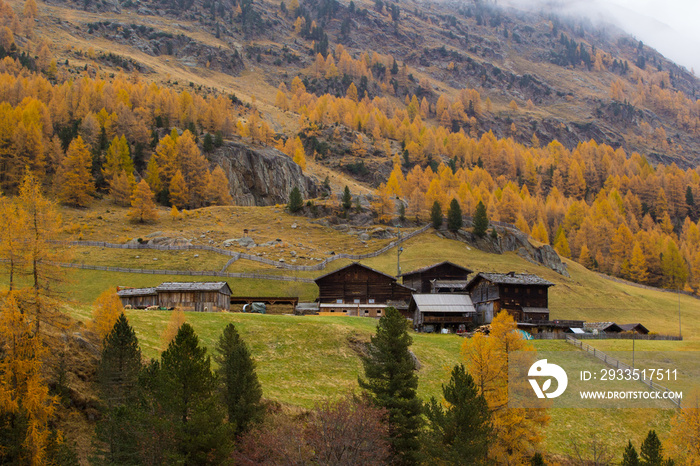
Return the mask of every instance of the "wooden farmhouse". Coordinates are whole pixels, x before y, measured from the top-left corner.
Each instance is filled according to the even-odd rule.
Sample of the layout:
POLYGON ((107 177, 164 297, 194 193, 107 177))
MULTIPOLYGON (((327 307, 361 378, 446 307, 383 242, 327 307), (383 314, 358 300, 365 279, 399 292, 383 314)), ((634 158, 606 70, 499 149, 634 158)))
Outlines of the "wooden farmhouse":
POLYGON ((649 334, 649 330, 644 326, 640 323, 632 323, 630 324, 620 324, 619 326, 623 332, 633 332, 639 334, 645 335, 649 334))
POLYGON ((548 288, 554 284, 535 275, 510 273, 505 274, 491 273, 479 273, 470 281, 467 287, 477 312, 477 320, 481 323, 490 323, 495 315, 504 310, 512 315, 516 322, 528 322, 549 321, 548 296, 548 288))
POLYGON ((429 294, 413 294, 409 307, 409 314, 413 314, 413 324, 416 331, 439 332, 445 329, 451 332, 460 331, 465 331, 472 326, 476 311, 468 294, 431 293, 429 294))
POLYGON ((186 311, 206 312, 225 311, 230 311, 231 290, 227 282, 166 282, 154 288, 127 289, 119 290, 118 294, 124 306, 141 309, 151 306, 156 306, 167 309, 176 308, 186 311))
POLYGON ((620 326, 613 322, 584 322, 584 328, 586 331, 598 334, 599 333, 603 333, 607 334, 614 333, 620 333, 624 330, 620 326))
POLYGON ((314 279, 319 288, 319 311, 321 315, 333 314, 366 317, 381 317, 385 308, 392 306, 406 314, 407 312, 412 290, 398 283, 395 277, 378 271, 358 263, 353 263, 342 268, 314 279))
POLYGON ((465 267, 460 266, 448 261, 446 261, 419 269, 402 275, 403 284, 417 293, 449 293, 460 292, 464 293, 468 282, 468 275, 473 271, 465 267))

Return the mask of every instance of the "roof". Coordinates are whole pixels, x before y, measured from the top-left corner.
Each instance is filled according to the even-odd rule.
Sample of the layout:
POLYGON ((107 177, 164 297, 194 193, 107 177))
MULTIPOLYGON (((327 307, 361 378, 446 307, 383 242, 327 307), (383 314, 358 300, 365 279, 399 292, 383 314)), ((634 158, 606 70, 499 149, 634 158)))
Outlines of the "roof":
POLYGON ((483 279, 496 284, 515 285, 522 285, 553 286, 555 284, 540 277, 533 274, 518 274, 514 272, 510 272, 505 274, 501 273, 488 273, 480 272, 469 283, 468 287, 472 286, 480 280, 483 279))
POLYGON ((150 287, 148 288, 133 288, 121 289, 117 293, 119 297, 131 297, 142 296, 157 295, 156 288, 150 287))
POLYGON ((549 314, 549 309, 545 307, 527 307, 523 306, 522 309, 524 313, 545 313, 549 314))
POLYGON ((412 306, 414 302, 420 312, 442 312, 465 313, 477 313, 468 294, 414 294, 412 297, 412 306))
POLYGON ((589 330, 593 330, 614 332, 618 332, 622 331, 621 327, 613 322, 584 322, 584 328, 589 330))
POLYGON ((438 263, 411 271, 400 275, 401 276, 405 276, 422 273, 442 265, 448 265, 460 269, 468 274, 474 272, 467 268, 453 263, 449 261, 444 261, 439 263, 438 263))
POLYGON ((585 334, 586 332, 581 328, 569 328, 570 332, 576 334, 585 334))
POLYGON ((165 282, 154 288, 157 292, 180 291, 219 291, 226 287, 230 295, 231 290, 227 282, 220 281, 222 282, 165 282))
POLYGON ((622 330, 623 331, 628 332, 626 331, 641 330, 643 334, 644 333, 649 333, 649 330, 644 326, 640 323, 632 323, 630 324, 620 324, 619 326, 622 330))
POLYGON ((395 277, 379 271, 370 267, 364 265, 357 262, 352 263, 339 269, 329 272, 314 279, 315 282, 317 282, 332 275, 340 272, 351 267, 357 266, 368 270, 391 279, 392 281, 396 281, 395 277))

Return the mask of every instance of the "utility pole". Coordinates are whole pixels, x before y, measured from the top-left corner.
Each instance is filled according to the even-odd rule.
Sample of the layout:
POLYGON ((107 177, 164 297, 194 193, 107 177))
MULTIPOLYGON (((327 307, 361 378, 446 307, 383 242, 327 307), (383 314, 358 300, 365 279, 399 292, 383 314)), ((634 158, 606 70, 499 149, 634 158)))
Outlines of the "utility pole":
POLYGON ((397 278, 401 276, 400 256, 403 251, 403 249, 400 244, 401 239, 401 235, 400 226, 397 225, 398 234, 397 243, 397 278))

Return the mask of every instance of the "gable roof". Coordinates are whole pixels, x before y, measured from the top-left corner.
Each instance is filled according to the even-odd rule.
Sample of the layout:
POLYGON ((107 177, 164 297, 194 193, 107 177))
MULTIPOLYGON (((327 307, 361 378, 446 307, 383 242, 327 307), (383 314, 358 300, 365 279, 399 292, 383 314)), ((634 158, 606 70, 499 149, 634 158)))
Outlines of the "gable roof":
POLYGON ((584 322, 584 329, 591 330, 595 330, 607 332, 613 332, 618 333, 622 331, 622 328, 614 322, 584 322))
POLYGON ((468 284, 467 288, 470 289, 481 280, 486 280, 495 284, 514 285, 522 285, 553 286, 555 284, 533 274, 518 274, 514 272, 510 272, 505 274, 501 273, 489 273, 479 272, 468 284))
POLYGON ((156 288, 151 287, 146 288, 132 288, 122 289, 117 291, 117 295, 120 297, 129 297, 146 296, 157 295, 156 288))
POLYGON ((649 330, 644 326, 640 323, 633 323, 629 324, 620 324, 619 326, 624 332, 636 330, 641 330, 642 333, 647 334, 649 333, 649 330))
POLYGON ((231 294, 231 290, 227 282, 222 281, 218 282, 165 282, 154 288, 158 292, 185 291, 222 291, 225 287, 230 295, 231 294))
POLYGON ((360 267, 368 270, 380 275, 388 278, 395 282, 397 280, 395 277, 379 271, 370 267, 364 265, 357 262, 353 262, 353 263, 333 271, 320 276, 314 279, 317 284, 321 280, 326 278, 330 276, 341 272, 349 268, 354 267, 360 267))
POLYGON ((419 312, 442 312, 465 313, 477 313, 469 295, 465 294, 433 294, 414 294, 409 308, 412 309, 418 308, 419 312))
POLYGON ((459 269, 468 274, 474 272, 467 268, 453 263, 449 261, 444 261, 439 263, 434 264, 414 270, 410 272, 404 273, 400 275, 404 277, 415 274, 419 274, 425 272, 443 265, 448 265, 459 269))

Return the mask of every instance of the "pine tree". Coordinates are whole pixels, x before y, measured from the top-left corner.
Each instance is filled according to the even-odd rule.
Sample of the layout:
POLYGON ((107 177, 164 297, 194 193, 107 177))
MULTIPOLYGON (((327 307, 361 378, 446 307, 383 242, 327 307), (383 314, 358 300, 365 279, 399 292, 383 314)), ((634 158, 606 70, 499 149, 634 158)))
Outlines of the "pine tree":
POLYGON ((416 464, 419 445, 417 437, 421 426, 421 402, 416 396, 418 381, 413 358, 409 350, 412 340, 408 333, 408 322, 394 307, 388 307, 385 314, 379 321, 375 335, 371 339, 366 356, 362 356, 365 378, 359 378, 360 387, 367 393, 375 405, 388 411, 389 433, 391 447, 397 464, 406 465, 416 464))
POLYGON ((655 431, 656 430, 650 430, 646 438, 642 443, 640 450, 640 454, 641 464, 647 466, 663 466, 663 447, 655 431))
POLYGON ((61 202, 65 204, 80 207, 84 207, 88 205, 91 200, 95 190, 91 173, 92 159, 89 151, 79 135, 69 145, 66 155, 62 161, 57 174, 57 195, 61 202))
POLYGON ((487 215, 486 207, 484 205, 480 200, 476 207, 473 222, 473 233, 478 237, 483 238, 486 234, 488 227, 489 221, 487 215))
POLYGON ((443 220, 442 209, 440 203, 436 200, 433 204, 431 208, 430 215, 432 225, 434 229, 439 230, 442 225, 443 220))
POLYGON ((489 438, 491 433, 490 416, 487 403, 484 397, 480 395, 472 377, 460 363, 453 368, 450 380, 447 385, 443 384, 442 388, 444 403, 440 403, 433 397, 426 406, 426 416, 428 420, 428 439, 426 452, 431 460, 441 460, 451 464, 479 464, 486 460, 488 450, 489 438))
POLYGON ((177 169, 170 183, 169 191, 171 204, 181 208, 190 206, 190 195, 183 175, 181 171, 177 169))
POLYGON ((96 430, 98 439, 105 443, 105 448, 101 455, 102 464, 139 464, 139 434, 143 435, 145 431, 142 426, 137 403, 139 399, 139 374, 142 369, 140 348, 134 330, 129 324, 126 316, 122 313, 104 340, 102 352, 97 372, 98 383, 104 404, 103 413, 96 430))
POLYGON ((458 201, 453 198, 450 204, 447 215, 447 227, 449 231, 455 232, 459 230, 463 225, 462 215, 462 211, 458 201))
POLYGON ((155 375, 156 387, 156 398, 163 408, 165 416, 173 427, 177 452, 185 464, 199 464, 221 461, 228 452, 231 446, 228 429, 223 422, 223 416, 216 402, 216 379, 211 370, 211 362, 206 349, 200 345, 199 340, 192 327, 185 322, 180 328, 175 338, 161 356, 161 361, 155 375))
POLYGON ((303 206, 303 199, 300 191, 298 187, 294 187, 290 193, 288 205, 288 209, 291 213, 295 213, 301 210, 303 206))
POLYGON ((346 211, 346 212, 351 208, 352 204, 352 196, 348 186, 346 185, 344 189, 343 194, 341 198, 341 205, 344 211, 346 211))
POLYGON ((264 413, 264 407, 261 401, 262 389, 255 371, 255 364, 247 346, 241 338, 233 324, 228 324, 225 328, 216 347, 218 354, 215 359, 219 366, 217 370, 222 396, 228 411, 228 422, 233 425, 234 432, 239 435, 248 431, 252 424, 261 420, 264 413))
POLYGON ((142 179, 136 187, 133 192, 131 200, 131 208, 127 215, 132 221, 142 223, 148 223, 157 221, 159 215, 157 211, 153 193, 146 181, 142 179))
POLYGON ((628 445, 625 449, 623 455, 621 466, 640 466, 639 458, 636 450, 630 441, 628 441, 628 445))

